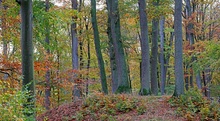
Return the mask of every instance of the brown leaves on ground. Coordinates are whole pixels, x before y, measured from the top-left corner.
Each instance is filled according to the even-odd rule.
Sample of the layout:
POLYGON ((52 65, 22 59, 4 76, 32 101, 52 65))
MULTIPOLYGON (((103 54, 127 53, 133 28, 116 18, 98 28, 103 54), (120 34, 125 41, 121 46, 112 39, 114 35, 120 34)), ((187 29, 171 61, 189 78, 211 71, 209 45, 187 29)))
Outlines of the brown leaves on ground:
MULTIPOLYGON (((178 117, 175 112, 175 109, 171 108, 169 104, 168 105, 168 100, 170 97, 165 96, 161 97, 153 96, 142 97, 136 96, 127 95, 126 98, 129 100, 133 98, 135 98, 140 102, 146 107, 146 111, 144 113, 140 114, 137 113, 137 110, 131 110, 127 112, 120 113, 116 112, 116 114, 112 116, 112 120, 121 121, 150 121, 148 120, 155 121, 182 121, 186 120, 182 117, 178 117)), ((82 101, 78 101, 78 102, 66 104, 60 106, 44 113, 37 117, 37 121, 65 121, 69 120, 70 121, 74 121, 78 118, 76 118, 77 113, 83 110, 83 105, 82 101)), ((93 121, 94 119, 90 118, 92 117, 88 115, 84 116, 83 115, 83 120, 88 121, 93 121)), ((107 114, 94 114, 94 115, 103 117, 108 116, 107 114)), ((97 118, 97 120, 103 120, 103 118, 97 118)))

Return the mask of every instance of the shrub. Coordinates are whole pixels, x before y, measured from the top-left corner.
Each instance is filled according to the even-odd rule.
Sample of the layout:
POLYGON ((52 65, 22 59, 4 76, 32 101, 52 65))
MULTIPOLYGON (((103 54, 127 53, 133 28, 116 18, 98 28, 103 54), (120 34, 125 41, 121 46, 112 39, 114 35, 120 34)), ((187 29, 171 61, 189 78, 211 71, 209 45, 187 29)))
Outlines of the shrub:
POLYGON ((208 99, 204 97, 198 89, 194 89, 192 88, 183 95, 178 98, 174 97, 169 100, 170 105, 175 107, 179 107, 177 109, 177 113, 182 116, 183 116, 189 120, 193 120, 193 117, 194 119, 196 115, 200 116, 201 120, 218 120, 220 117, 220 105, 216 103, 211 103, 208 99))
POLYGON ((101 94, 96 94, 98 95, 93 95, 85 99, 83 103, 82 107, 80 110, 81 114, 83 114, 83 117, 88 116, 90 116, 90 118, 93 118, 95 114, 96 116, 96 120, 115 120, 114 117, 114 116, 118 114, 125 113, 132 111, 137 112, 137 115, 143 114, 146 110, 146 106, 143 103, 142 99, 139 99, 135 97, 124 95, 110 95, 106 96, 101 94), (85 113, 86 112, 88 113, 85 113))
MULTIPOLYGON (((26 103, 27 105, 27 97, 30 97, 30 95, 26 88, 23 92, 20 88, 3 87, 5 86, 2 84, 0 84, 0 117, 1 115, 0 121, 9 121, 14 120, 18 121, 29 120, 33 120, 33 118, 31 117, 27 117, 23 114, 26 113, 31 113, 36 109, 31 110, 29 109, 25 109, 23 108, 23 104, 26 103)), ((0 81, 1 83, 1 79, 0 81)))

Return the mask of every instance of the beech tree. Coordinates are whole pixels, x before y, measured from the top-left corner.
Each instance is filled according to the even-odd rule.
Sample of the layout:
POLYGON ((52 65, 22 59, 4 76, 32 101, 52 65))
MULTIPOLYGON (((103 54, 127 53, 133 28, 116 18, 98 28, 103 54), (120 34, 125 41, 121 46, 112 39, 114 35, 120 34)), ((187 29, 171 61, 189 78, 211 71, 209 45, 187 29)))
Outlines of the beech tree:
POLYGON ((97 54, 99 68, 100 72, 101 83, 102 87, 102 91, 106 94, 108 94, 108 90, 107 86, 106 75, 105 70, 104 63, 101 51, 100 42, 99 32, 98 29, 96 15, 96 0, 91 0, 91 12, 92 22, 93 32, 95 44, 96 56, 97 54))
POLYGON ((26 115, 34 118, 35 116, 34 107, 35 109, 35 89, 34 76, 33 57, 33 53, 32 34, 32 24, 33 13, 32 6, 32 0, 22 0, 20 1, 21 11, 21 41, 22 59, 22 67, 23 83, 23 88, 25 91, 26 87, 30 94, 27 99, 28 103, 23 105, 25 106, 24 107, 28 109, 29 111, 24 113, 26 115))
MULTIPOLYGON (((76 23, 77 17, 75 16, 73 16, 73 23, 71 25, 71 29, 72 45, 72 66, 73 70, 78 70, 79 67, 77 66, 79 65, 78 58, 78 43, 77 32, 76 28, 77 24, 76 23)), ((80 91, 78 85, 79 84, 75 84, 73 88, 73 96, 76 97, 80 97, 80 91)), ((78 6, 77 0, 71 0, 72 2, 72 8, 73 10, 77 10, 77 6, 78 6)), ((75 73, 73 76, 74 82, 76 82, 77 75, 75 73)))
MULTIPOLYGON (((156 17, 154 17, 152 21, 152 41, 151 56, 151 88, 152 94, 157 95, 158 95, 158 83, 157 72, 158 58, 157 60, 158 56, 158 41, 159 35, 158 37, 159 31, 159 19, 156 17)), ((153 5, 156 7, 158 6, 159 2, 159 0, 158 0, 154 2, 153 1, 153 5)))
POLYGON ((175 42, 175 73, 175 85, 174 96, 178 96, 177 97, 183 94, 184 93, 184 89, 183 72, 183 49, 182 40, 182 13, 182 0, 175 0, 175 5, 174 22, 174 26, 175 42))
MULTIPOLYGON (((45 107, 48 111, 50 108, 50 97, 51 96, 50 92, 51 94, 50 89, 51 91, 50 82, 50 70, 48 65, 46 65, 46 69, 47 69, 45 77, 46 81, 45 96, 45 107)), ((49 56, 50 52, 49 45, 50 41, 49 39, 50 35, 49 24, 49 19, 47 19, 46 22, 47 22, 45 30, 46 35, 45 42, 47 46, 46 46, 47 48, 46 49, 47 53, 46 51, 48 57, 47 58, 47 62, 49 62, 49 56)), ((50 3, 49 0, 45 0, 45 11, 48 12, 49 12, 50 3)))
POLYGON ((139 3, 139 11, 140 21, 141 35, 140 39, 141 47, 141 86, 140 95, 146 95, 150 93, 150 61, 149 49, 148 32, 147 16, 146 11, 146 1, 144 0, 139 0, 138 5, 139 3))
POLYGON ((131 91, 131 89, 128 78, 128 72, 127 65, 125 57, 125 53, 123 48, 123 44, 121 36, 120 23, 120 16, 118 6, 118 0, 107 0, 108 11, 108 15, 110 19, 111 37, 112 39, 115 56, 116 64, 118 85, 117 88, 116 93, 130 93, 131 91))

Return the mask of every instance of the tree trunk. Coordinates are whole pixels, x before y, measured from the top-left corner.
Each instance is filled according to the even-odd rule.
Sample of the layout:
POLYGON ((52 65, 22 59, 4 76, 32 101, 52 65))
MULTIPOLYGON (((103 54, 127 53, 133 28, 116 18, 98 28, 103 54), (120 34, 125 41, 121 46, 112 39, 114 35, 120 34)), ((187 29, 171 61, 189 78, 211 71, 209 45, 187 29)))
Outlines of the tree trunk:
POLYGON ((165 93, 166 76, 165 68, 165 64, 164 60, 165 62, 164 55, 164 38, 165 34, 164 36, 164 30, 165 18, 166 17, 162 16, 160 22, 160 60, 161 68, 160 66, 161 72, 161 84, 160 88, 161 92, 161 95, 164 95, 165 93))
MULTIPOLYGON (((86 95, 88 95, 89 91, 89 80, 88 75, 89 77, 90 62, 91 58, 90 47, 90 39, 88 35, 87 33, 87 35, 87 43, 88 41, 87 48, 88 53, 87 57, 88 55, 87 62, 87 76, 86 89, 86 95)), ((89 28, 88 30, 88 23, 86 20, 86 26, 85 24, 86 28, 86 30, 88 33, 89 28)))
POLYGON ((148 33, 148 26, 147 22, 146 7, 146 1, 144 0, 139 0, 138 5, 139 3, 139 12, 140 20, 141 36, 140 40, 141 44, 141 76, 141 86, 140 95, 148 95, 150 92, 150 59, 149 50, 148 33))
MULTIPOLYGON (((45 107, 48 111, 50 108, 50 100, 51 94, 50 79, 50 71, 48 63, 46 66, 46 70, 47 69, 45 77, 46 81, 45 96, 45 107)), ((50 33, 49 26, 49 20, 46 20, 47 24, 46 25, 46 37, 45 41, 46 45, 47 49, 46 47, 48 57, 46 58, 49 63, 49 56, 50 52, 49 45, 50 41, 49 40, 50 33)), ((47 0, 45 1, 46 5, 45 11, 48 12, 49 12, 49 6, 50 8, 49 3, 50 5, 49 0, 47 0)))
POLYGON ((111 19, 111 37, 113 41, 113 45, 116 59, 117 71, 118 83, 118 87, 116 93, 130 93, 131 91, 131 90, 128 79, 128 71, 126 63, 125 55, 124 53, 123 44, 121 39, 120 22, 120 17, 118 7, 118 0, 114 0, 110 1, 107 0, 108 10, 109 15, 111 19))
POLYGON ((183 72, 183 60, 182 39, 182 8, 182 0, 175 0, 175 7, 174 20, 174 24, 175 40, 175 87, 174 96, 176 96, 178 97, 184 93, 184 89, 183 72))
POLYGON ((101 81, 102 91, 106 94, 108 94, 107 83, 106 79, 106 75, 105 70, 104 63, 101 51, 100 42, 99 33, 97 24, 96 13, 96 0, 91 0, 91 10, 92 24, 94 37, 95 45, 96 54, 98 59, 98 61, 100 72, 101 81))
MULTIPOLYGON (((2 51, 4 58, 4 59, 8 59, 8 52, 7 54, 8 49, 7 40, 6 42, 5 37, 6 25, 7 27, 6 22, 6 7, 1 3, 4 2, 0 0, 0 10, 2 11, 1 22, 2 35, 3 49, 3 53, 2 51)), ((4 74, 3 79, 4 80, 6 80, 7 79, 9 75, 8 74, 4 74)))
POLYGON ((151 88, 152 94, 157 95, 158 95, 158 87, 157 72, 157 66, 158 60, 157 62, 158 58, 157 60, 158 54, 158 37, 159 27, 158 29, 159 25, 159 22, 155 17, 152 21, 152 42, 151 57, 151 88))
POLYGON ((196 78, 196 82, 198 89, 202 89, 202 84, 201 80, 200 71, 197 71, 196 78))
POLYGON ((21 27, 21 41, 22 59, 22 70, 23 80, 22 84, 23 86, 23 90, 28 89, 26 90, 30 91, 30 96, 27 97, 27 99, 28 103, 24 104, 24 108, 28 108, 28 112, 24 112, 25 114, 26 115, 30 117, 35 118, 35 110, 34 112, 35 106, 35 89, 34 74, 33 57, 33 53, 32 34, 32 19, 33 15, 32 4, 32 0, 21 0, 21 22, 22 20, 21 27))
MULTIPOLYGON (((73 23, 71 25, 72 42, 72 66, 73 70, 78 70, 78 41, 76 27, 76 22, 77 18, 75 15, 73 18, 73 23)), ((74 100, 75 98, 79 98, 81 96, 79 86, 76 82, 77 78, 77 74, 75 74, 73 75, 75 86, 74 84, 73 91, 73 96, 74 100)), ((77 10, 77 6, 78 6, 77 0, 71 0, 72 2, 72 8, 73 10, 77 10)))
MULTIPOLYGON (((79 28, 80 28, 79 31, 79 44, 80 54, 79 58, 80 66, 80 70, 84 69, 83 68, 84 63, 83 60, 83 42, 82 31, 83 29, 82 24, 82 20, 80 17, 79 28)), ((81 12, 82 6, 83 2, 82 4, 82 0, 79 0, 79 7, 78 11, 81 12)), ((79 76, 82 77, 82 75, 79 76)))
POLYGON ((111 23, 110 17, 108 17, 108 27, 107 32, 109 40, 109 48, 110 62, 111 74, 112 86, 111 84, 112 88, 112 93, 115 93, 118 87, 118 81, 117 72, 117 68, 116 63, 114 50, 113 45, 113 41, 111 37, 111 25, 110 21, 111 23))
MULTIPOLYGON (((194 37, 193 32, 193 24, 190 20, 190 18, 192 14, 192 10, 190 2, 190 0, 186 0, 186 19, 189 21, 189 25, 188 23, 186 31, 187 35, 186 36, 188 41, 190 42, 190 48, 193 52, 194 37)), ((193 87, 193 71, 192 66, 189 67, 190 71, 190 75, 189 80, 190 78, 190 86, 193 87)), ((193 56, 191 61, 192 63, 195 59, 193 56)))

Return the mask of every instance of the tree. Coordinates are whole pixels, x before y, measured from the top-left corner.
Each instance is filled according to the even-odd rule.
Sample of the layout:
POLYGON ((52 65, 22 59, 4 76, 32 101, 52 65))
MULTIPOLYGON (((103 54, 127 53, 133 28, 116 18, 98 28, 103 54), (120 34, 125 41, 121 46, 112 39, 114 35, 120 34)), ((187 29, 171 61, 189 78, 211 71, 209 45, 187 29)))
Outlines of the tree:
POLYGON ((140 95, 146 95, 150 93, 150 59, 149 50, 148 33, 148 26, 147 22, 146 7, 146 1, 144 0, 139 0, 138 5, 139 3, 139 11, 140 21, 141 35, 140 39, 141 47, 141 86, 140 95))
POLYGON ((23 106, 29 110, 29 112, 25 112, 25 115, 30 116, 34 118, 35 116, 34 107, 35 109, 35 87, 34 78, 33 57, 33 53, 32 34, 32 20, 33 16, 32 5, 32 0, 21 0, 21 21, 22 19, 21 28, 21 40, 22 58, 22 71, 23 79, 22 86, 23 84, 23 89, 26 89, 26 87, 29 92, 30 90, 30 95, 27 99, 28 103, 23 105, 23 106))
POLYGON ((160 20, 160 66, 161 64, 160 68, 161 72, 160 75, 161 73, 160 79, 161 77, 161 86, 160 84, 161 95, 164 95, 165 93, 166 76, 165 68, 165 64, 164 60, 165 62, 164 55, 164 30, 165 18, 163 15, 160 20))
POLYGON ((107 0, 108 11, 108 15, 110 19, 111 37, 113 41, 113 45, 115 56, 118 81, 118 86, 116 92, 117 93, 130 93, 131 91, 131 89, 128 78, 128 71, 126 62, 125 55, 123 47, 123 43, 121 38, 120 21, 120 16, 118 8, 118 0, 113 0, 111 1, 107 0))
MULTIPOLYGON (((157 68, 158 60, 157 62, 158 58, 157 60, 158 56, 158 40, 159 26, 159 22, 157 17, 154 17, 152 21, 152 42, 151 57, 151 90, 154 95, 157 95, 158 93, 158 87, 157 72, 157 68)), ((153 4, 156 8, 158 6, 159 2, 159 0, 155 1, 157 2, 153 2, 153 4)))
MULTIPOLYGON (((71 24, 71 28, 72 44, 72 66, 73 70, 78 70, 78 40, 77 36, 76 23, 77 18, 75 15, 73 18, 73 23, 71 24)), ((79 84, 75 84, 73 88, 73 96, 76 97, 80 97, 80 91, 78 85, 79 84)), ((77 10, 77 4, 78 6, 77 0, 72 0, 72 8, 73 10, 77 10)), ((76 78, 76 74, 75 73, 74 78, 76 78)), ((75 80, 74 82, 76 82, 75 80)))
POLYGON ((104 63, 101 51, 100 42, 99 33, 97 24, 96 13, 96 0, 91 0, 91 10, 92 24, 94 37, 95 45, 96 55, 97 55, 100 72, 101 82, 102 87, 102 91, 106 94, 108 94, 107 83, 106 79, 106 75, 105 70, 104 63))
MULTIPOLYGON (((109 40, 108 45, 109 43, 109 54, 110 62, 111 74, 111 78, 112 82, 111 80, 112 93, 115 93, 117 91, 118 85, 118 80, 117 73, 118 75, 116 62, 114 49, 113 45, 113 41, 111 35, 111 20, 110 16, 108 16, 107 31, 108 38, 109 40)), ((110 11, 110 7, 109 4, 111 3, 108 3, 107 6, 108 11, 110 11)))
POLYGON ((178 96, 177 97, 183 94, 184 93, 184 89, 183 72, 183 60, 182 39, 182 8, 182 0, 175 0, 175 7, 174 20, 174 24, 175 40, 175 87, 174 96, 178 96))
MULTIPOLYGON (((50 82, 50 74, 49 63, 46 65, 46 69, 47 69, 45 77, 46 81, 45 96, 45 107, 48 111, 50 108, 50 98, 51 94, 50 89, 51 91, 50 82)), ((45 42, 47 46, 45 47, 47 47, 46 49, 47 53, 46 51, 48 57, 47 58, 47 62, 49 62, 49 57, 50 52, 49 45, 50 41, 49 39, 50 35, 49 24, 49 19, 47 19, 46 22, 47 22, 45 30, 46 30, 46 37, 45 42)), ((45 0, 45 6, 46 4, 45 9, 46 10, 44 11, 49 12, 50 3, 49 0, 45 0)))

